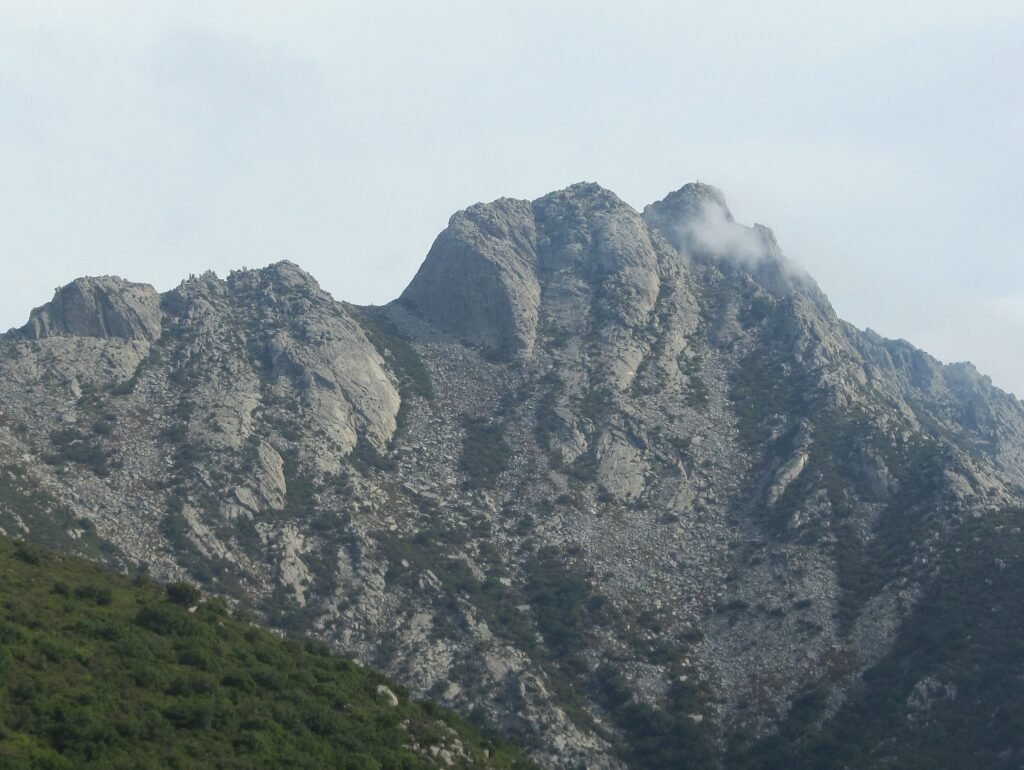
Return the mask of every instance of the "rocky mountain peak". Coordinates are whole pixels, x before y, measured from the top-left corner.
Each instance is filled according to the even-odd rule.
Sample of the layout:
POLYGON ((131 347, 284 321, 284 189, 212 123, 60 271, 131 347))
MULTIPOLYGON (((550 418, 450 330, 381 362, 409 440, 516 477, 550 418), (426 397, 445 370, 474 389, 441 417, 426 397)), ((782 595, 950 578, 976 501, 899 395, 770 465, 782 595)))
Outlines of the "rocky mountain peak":
POLYGON ((645 207, 642 216, 648 227, 662 236, 680 252, 691 258, 724 259, 751 267, 764 259, 779 258, 781 254, 774 236, 768 228, 759 225, 749 228, 736 222, 720 190, 712 186, 701 183, 690 183, 661 200, 645 207))
POLYGON ((261 292, 263 300, 272 300, 276 297, 297 294, 330 298, 320 287, 315 278, 295 263, 288 260, 282 260, 260 268, 232 270, 226 279, 222 279, 212 270, 196 275, 191 275, 165 296, 165 302, 195 301, 223 296, 231 292, 261 292))
POLYGON ((664 238, 687 259, 711 262, 728 271, 740 270, 748 274, 771 295, 779 298, 801 293, 830 317, 835 317, 827 300, 815 282, 804 270, 784 256, 774 233, 769 227, 759 224, 748 227, 736 222, 721 191, 713 186, 698 182, 688 184, 659 201, 645 207, 642 216, 649 229, 664 238))
MULTIPOLYGON (((638 331, 648 326, 664 282, 672 283, 680 298, 688 292, 682 272, 693 260, 711 264, 716 270, 746 275, 772 297, 783 298, 799 293, 831 319, 834 315, 824 295, 802 270, 784 258, 772 230, 759 224, 749 228, 736 222, 720 190, 708 184, 691 183, 646 207, 642 215, 612 192, 594 183, 582 182, 532 201, 505 199, 476 204, 453 216, 401 299, 421 317, 469 345, 484 348, 501 357, 532 357, 541 324, 570 336, 597 334, 618 348, 611 358, 622 358, 623 347, 631 349, 627 361, 643 354, 638 331)), ((630 363, 615 378, 625 384, 635 371, 630 363)))
POLYGON ((612 282, 621 289, 620 309, 628 315, 648 313, 658 292, 657 258, 640 215, 611 192, 593 183, 579 183, 531 202, 504 198, 488 204, 477 204, 453 216, 447 229, 439 235, 419 271, 401 298, 426 319, 469 344, 486 348, 503 356, 528 356, 533 352, 541 311, 542 294, 557 284, 595 287, 612 282))
POLYGON ((529 202, 504 198, 487 204, 477 204, 455 214, 435 241, 418 273, 400 298, 424 317, 468 343, 511 355, 530 352, 536 334, 540 289, 536 274, 537 244, 536 222, 529 202))
POLYGON ((284 315, 296 318, 304 316, 313 306, 332 307, 335 303, 333 297, 322 289, 316 279, 294 262, 283 260, 259 269, 246 269, 232 272, 225 282, 225 289, 242 302, 256 302, 266 308, 272 307, 284 315))
POLYGON ((718 217, 727 222, 735 221, 722 192, 714 186, 699 182, 692 182, 667 195, 664 199, 646 206, 642 215, 649 225, 656 228, 671 226, 680 227, 705 218, 713 211, 718 217))
POLYGON ((167 327, 177 346, 178 376, 195 383, 195 399, 221 429, 203 438, 213 445, 237 447, 252 439, 254 406, 264 401, 286 402, 303 412, 303 418, 325 443, 308 453, 329 468, 337 468, 336 452, 349 453, 361 439, 381 450, 395 430, 399 396, 383 360, 349 310, 321 288, 315 279, 295 263, 285 260, 260 269, 233 270, 223 281, 211 272, 189 278, 162 298, 167 327))
POLYGON ((533 202, 534 215, 542 230, 542 250, 541 269, 548 273, 570 268, 584 279, 599 278, 609 274, 634 268, 651 271, 655 262, 654 255, 644 224, 637 212, 613 193, 593 183, 578 183, 564 190, 549 194, 533 202))
POLYGON ((53 299, 45 305, 34 309, 27 324, 21 330, 24 336, 33 339, 60 336, 107 338, 118 338, 151 342, 159 338, 161 331, 160 296, 149 284, 133 283, 115 276, 82 277, 57 290, 53 299))
POLYGON ((320 286, 316 279, 297 264, 288 260, 282 260, 261 269, 249 271, 241 271, 255 274, 261 282, 291 290, 304 289, 311 291, 320 291, 320 286))
POLYGON ((580 181, 561 190, 550 193, 542 197, 538 202, 544 201, 549 202, 559 201, 585 211, 606 211, 620 208, 633 209, 612 191, 595 182, 580 181))

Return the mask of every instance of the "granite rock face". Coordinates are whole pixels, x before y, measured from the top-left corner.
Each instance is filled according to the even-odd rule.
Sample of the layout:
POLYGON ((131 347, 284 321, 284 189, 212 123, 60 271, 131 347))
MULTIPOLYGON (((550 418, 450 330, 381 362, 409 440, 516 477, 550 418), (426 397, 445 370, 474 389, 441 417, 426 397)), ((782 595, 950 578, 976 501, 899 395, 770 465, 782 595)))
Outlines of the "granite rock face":
POLYGON ((28 324, 21 330, 25 336, 32 339, 60 336, 115 338, 153 342, 161 336, 160 296, 151 285, 128 282, 115 276, 80 278, 58 290, 50 302, 32 311, 28 324))
POLYGON ((413 281, 401 298, 418 309, 438 325, 469 344, 484 347, 500 354, 530 353, 536 337, 540 289, 536 276, 537 262, 537 233, 532 208, 527 201, 503 199, 490 204, 478 204, 453 216, 448 227, 438 237, 413 281))
MULTIPOLYGON (((191 278, 163 296, 117 279, 81 279, 36 311, 25 330, 0 337, 0 481, 12 501, 23 493, 39 504, 19 512, 0 504, 0 528, 170 578, 190 577, 256 611, 271 624, 308 633, 526 744, 544 767, 662 768, 636 724, 671 726, 655 743, 682 755, 722 757, 736 743, 777 730, 801 695, 814 691, 834 714, 867 668, 884 656, 934 577, 950 538, 963 524, 1024 505, 1024 407, 966 364, 944 365, 910 345, 842 323, 814 281, 786 260, 770 230, 736 224, 720 191, 690 184, 639 213, 597 184, 579 184, 530 202, 504 199, 455 214, 401 299, 383 308, 357 308, 337 302, 295 264, 191 278)), ((907 703, 921 715, 939 690, 926 682, 907 703)))
MULTIPOLYGON (((258 413, 268 411, 268 404, 287 404, 287 409, 298 414, 298 423, 310 437, 301 450, 324 470, 338 470, 336 458, 350 452, 361 439, 381 451, 395 430, 400 397, 382 359, 348 311, 323 291, 311 276, 293 263, 281 262, 262 270, 234 273, 224 282, 209 274, 186 281, 163 298, 171 331, 183 344, 177 352, 179 376, 186 377, 194 392, 190 400, 195 409, 205 413, 202 419, 189 421, 210 445, 222 445, 237 449, 254 440, 258 413)), ((271 450, 260 449, 261 460, 271 450)))
POLYGON ((592 184, 580 184, 532 202, 504 199, 488 204, 478 204, 454 216, 401 298, 426 318, 468 344, 483 347, 496 354, 529 357, 537 340, 542 288, 557 288, 572 295, 572 300, 595 304, 626 327, 645 323, 659 292, 658 263, 645 226, 637 213, 610 192, 592 184))

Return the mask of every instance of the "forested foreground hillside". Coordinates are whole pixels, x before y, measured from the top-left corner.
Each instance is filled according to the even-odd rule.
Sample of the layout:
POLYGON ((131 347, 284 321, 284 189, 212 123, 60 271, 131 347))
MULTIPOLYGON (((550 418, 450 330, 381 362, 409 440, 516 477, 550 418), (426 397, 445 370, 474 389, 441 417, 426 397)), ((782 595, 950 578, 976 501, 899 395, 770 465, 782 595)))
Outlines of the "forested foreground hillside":
POLYGON ((283 768, 396 768, 459 767, 528 768, 533 766, 512 749, 490 743, 452 714, 410 700, 406 691, 365 668, 331 654, 321 643, 282 640, 231 615, 222 601, 202 598, 196 588, 182 582, 163 587, 140 576, 130 580, 73 557, 56 555, 40 547, 0 538, 0 768, 283 768))

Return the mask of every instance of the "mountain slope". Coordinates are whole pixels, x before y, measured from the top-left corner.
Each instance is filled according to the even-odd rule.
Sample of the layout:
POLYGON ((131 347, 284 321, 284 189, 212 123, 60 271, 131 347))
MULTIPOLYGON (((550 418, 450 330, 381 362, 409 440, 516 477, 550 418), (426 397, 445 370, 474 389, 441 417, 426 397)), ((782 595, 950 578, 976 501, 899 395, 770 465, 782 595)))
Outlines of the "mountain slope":
POLYGON ((811 688, 797 698, 778 734, 762 739, 730 759, 727 766, 739 768, 922 768, 1018 768, 1024 758, 1024 726, 1018 705, 1024 695, 1024 647, 1021 642, 1024 622, 1022 512, 1010 511, 967 522, 956 534, 942 560, 941 570, 905 621, 891 650, 863 675, 862 681, 833 717, 816 724, 828 710, 828 694, 811 688))
POLYGON ((29 768, 140 767, 338 768, 529 767, 528 763, 511 750, 491 744, 452 717, 394 692, 384 678, 330 655, 323 644, 284 641, 230 616, 222 600, 202 601, 195 586, 178 582, 162 590, 141 576, 133 582, 76 559, 56 555, 33 546, 0 538, 0 572, 4 576, 0 609, 0 766, 29 768))
POLYGON ((889 654, 919 602, 926 600, 962 524, 1021 507, 1024 487, 1024 407, 965 364, 944 366, 907 343, 886 340, 840 321, 814 281, 784 258, 770 229, 736 224, 717 189, 690 184, 639 213, 596 184, 580 184, 533 201, 501 200, 456 213, 400 300, 380 309, 337 304, 294 264, 191 279, 159 298, 158 337, 151 293, 115 278, 78 282, 0 342, 0 453, 11 493, 41 501, 30 517, 0 509, 0 528, 85 550, 127 567, 142 560, 160 577, 189 576, 256 609, 273 624, 309 630, 406 683, 527 742, 538 760, 552 767, 679 767, 684 756, 697 767, 779 729, 804 693, 820 690, 827 705, 816 724, 840 708, 862 674, 889 654), (100 323, 78 309, 100 307, 100 323))

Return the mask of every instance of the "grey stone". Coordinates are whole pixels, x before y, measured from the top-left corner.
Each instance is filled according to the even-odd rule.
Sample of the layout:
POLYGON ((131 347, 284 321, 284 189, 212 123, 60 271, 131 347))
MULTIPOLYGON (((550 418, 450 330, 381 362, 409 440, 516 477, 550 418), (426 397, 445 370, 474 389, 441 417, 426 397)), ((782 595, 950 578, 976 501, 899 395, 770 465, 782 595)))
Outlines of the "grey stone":
POLYGON ((160 296, 151 285, 128 282, 115 276, 80 278, 58 290, 50 302, 32 311, 27 325, 22 329, 22 333, 31 340, 54 336, 73 336, 107 338, 114 337, 130 340, 156 341, 161 335, 160 296))

